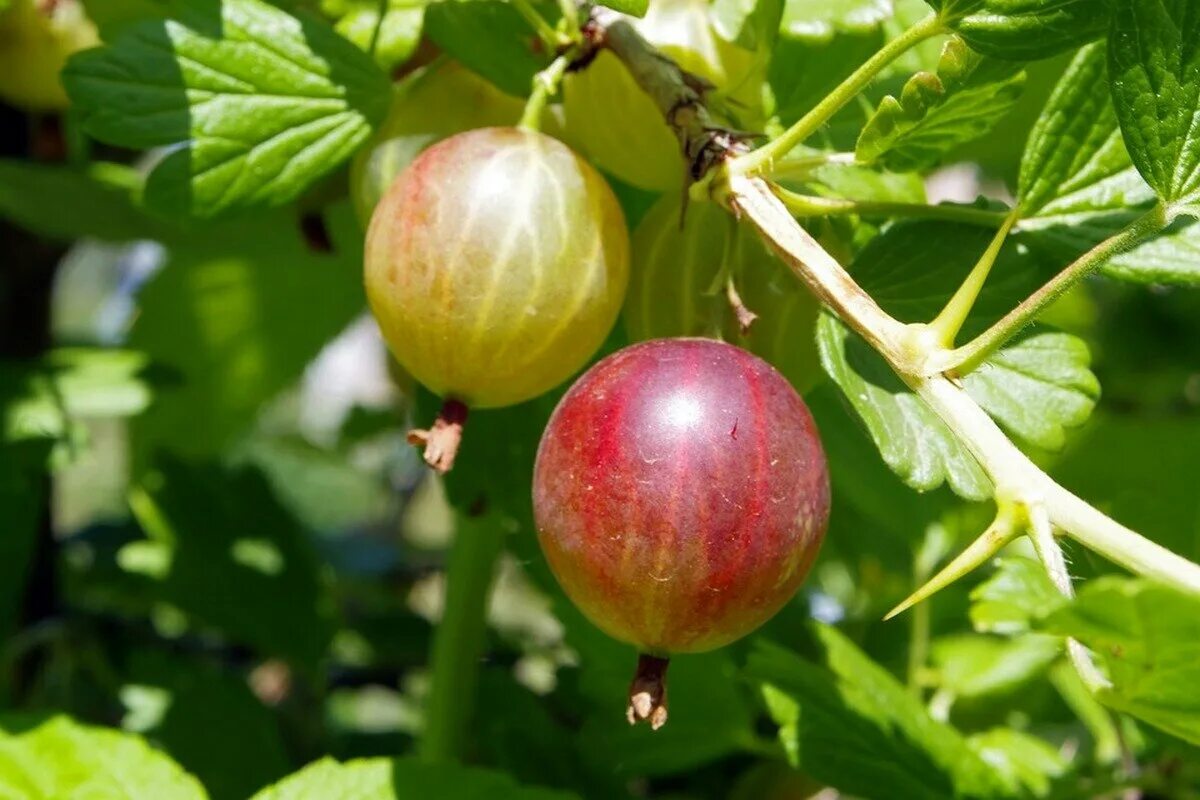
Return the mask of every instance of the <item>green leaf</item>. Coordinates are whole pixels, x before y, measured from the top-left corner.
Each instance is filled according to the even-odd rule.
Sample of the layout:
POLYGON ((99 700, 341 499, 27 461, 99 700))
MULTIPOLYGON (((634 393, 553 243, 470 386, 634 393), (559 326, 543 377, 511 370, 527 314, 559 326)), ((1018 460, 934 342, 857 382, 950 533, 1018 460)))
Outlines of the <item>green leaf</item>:
POLYGON ((1047 630, 1076 638, 1099 656, 1113 685, 1097 695, 1108 706, 1133 715, 1194 744, 1200 744, 1200 695, 1194 690, 1200 678, 1200 600, 1142 579, 1104 577, 1089 582, 1080 590, 1076 601, 1054 612, 1046 621, 1047 630))
MULTIPOLYGON (((886 462, 907 484, 923 492, 947 482, 956 493, 971 500, 990 497, 990 487, 978 464, 938 418, 897 377, 878 354, 828 312, 818 321, 818 342, 822 364, 862 419, 886 462)), ((1019 441, 1045 450, 1062 448, 1066 429, 1083 423, 1093 408, 1100 388, 1088 367, 1089 355, 1085 344, 1070 335, 1034 328, 1021 335, 962 380, 969 394, 1019 441)), ((964 225, 921 222, 896 225, 869 243, 854 262, 853 275, 887 312, 906 323, 931 320, 967 273, 977 254, 983 252, 992 236, 988 231, 964 225)), ((1015 247, 1003 249, 993 277, 984 288, 963 330, 964 338, 980 331, 1040 285, 1043 279, 1037 264, 1015 247)))
POLYGON ((949 151, 984 134, 1016 104, 1024 85, 1025 76, 1020 64, 994 59, 974 53, 959 38, 951 38, 944 46, 936 74, 921 71, 908 80, 899 97, 886 96, 863 128, 856 146, 858 161, 877 164, 894 171, 922 170, 935 165, 949 151))
POLYGON ((890 3, 885 0, 789 0, 785 4, 768 71, 768 78, 776 103, 776 112, 784 123, 791 123, 809 110, 882 45, 885 39, 882 25, 891 15, 890 3))
POLYGON ((1135 166, 1164 202, 1181 205, 1200 201, 1200 69, 1200 15, 1191 0, 1126 0, 1116 3, 1109 36, 1108 63, 1112 93, 1123 136, 1135 166))
POLYGON ((1057 637, 1033 634, 1010 638, 963 633, 940 638, 934 641, 930 653, 938 686, 952 693, 955 697, 972 698, 1011 694, 1045 673, 1062 652, 1061 641, 1057 637))
POLYGON ((773 54, 785 5, 784 0, 713 0, 710 13, 714 28, 722 38, 750 51, 765 54, 773 54))
POLYGON ((198 781, 165 756, 153 749, 140 737, 102 728, 82 725, 64 716, 56 716, 33 726, 0 721, 0 795, 27 800, 57 800, 61 798, 102 798, 116 800, 205 800, 207 795, 198 781))
POLYGON ((178 373, 179 387, 163 394, 151 410, 137 420, 132 433, 138 458, 161 446, 189 456, 213 456, 246 433, 262 405, 296 380, 324 345, 348 325, 364 308, 361 285, 362 233, 347 203, 332 208, 326 215, 333 252, 314 252, 304 243, 295 214, 281 211, 210 226, 172 247, 165 267, 141 290, 138 314, 129 339, 156 362, 178 373))
POLYGON ((158 597, 196 620, 262 652, 286 658, 312 674, 328 646, 332 633, 328 592, 307 534, 277 501, 261 473, 246 468, 232 473, 214 465, 190 465, 165 457, 159 460, 131 497, 131 506, 149 541, 127 544, 117 559, 128 569, 136 569, 138 556, 156 551, 160 556, 142 571, 155 582, 158 597))
MULTIPOLYGON (((1086 46, 1071 63, 1033 129, 1022 160, 1017 199, 1023 215, 1018 230, 1020 239, 1061 264, 1066 264, 1131 222, 1154 202, 1154 194, 1132 165, 1120 133, 1110 93, 1104 90, 1107 56, 1104 42, 1086 46)), ((1179 220, 1161 235, 1111 259, 1102 270, 1106 275, 1136 283, 1200 284, 1200 226, 1187 218, 1179 220)))
POLYGON ((1032 60, 1044 58, 1072 49, 1098 38, 1103 34, 1108 24, 1109 8, 1095 0, 991 0, 927 0, 934 9, 940 11, 943 19, 976 50, 987 55, 1016 60, 1032 60))
POLYGON ((414 52, 420 41, 426 3, 422 0, 387 0, 387 8, 380 23, 380 0, 322 0, 322 11, 337 19, 335 30, 367 52, 372 53, 377 64, 388 72, 404 63, 414 52))
POLYGON ((115 241, 164 237, 170 232, 167 226, 151 217, 135 205, 132 193, 134 187, 140 180, 132 170, 120 165, 94 162, 84 170, 27 161, 0 159, 0 215, 37 234, 49 238, 69 240, 84 237, 115 241), (71 214, 63 214, 63 198, 71 198, 71 214))
POLYGON ((275 714, 256 697, 242 674, 213 667, 200 660, 183 658, 156 650, 137 650, 128 655, 128 667, 119 696, 126 710, 122 725, 125 729, 148 737, 161 746, 186 769, 198 777, 217 800, 249 797, 259 787, 288 773, 289 762, 275 714))
POLYGON ((614 9, 620 12, 638 17, 645 16, 649 6, 649 0, 604 0, 598 4, 614 9))
POLYGON ((431 41, 448 54, 507 93, 520 97, 528 96, 534 75, 546 65, 546 59, 535 44, 536 39, 529 25, 512 4, 503 0, 436 0, 425 11, 425 34, 431 41))
POLYGON ((971 591, 970 620, 977 631, 998 634, 1012 634, 1028 631, 1032 620, 1063 602, 1063 598, 1050 581, 1040 562, 1018 556, 999 558, 994 573, 971 591))
POLYGON ((434 764, 411 759, 361 759, 342 763, 326 758, 312 764, 274 785, 255 794, 252 800, 410 800, 414 798, 437 798, 441 800, 472 800, 485 797, 489 800, 569 800, 573 795, 544 789, 521 787, 501 773, 449 764, 434 764))
POLYGON ((173 20, 144 20, 125 27, 109 45, 75 55, 62 75, 75 108, 84 115, 86 130, 100 140, 128 147, 175 146, 146 178, 146 205, 162 212, 210 217, 232 208, 286 204, 352 154, 386 113, 391 94, 388 80, 367 55, 320 22, 291 15, 260 0, 227 0, 221 3, 183 0, 173 20))
POLYGON ((1008 785, 1010 795, 1019 796, 1027 794, 1037 797, 1045 797, 1050 794, 1055 781, 1069 773, 1068 762, 1056 747, 1039 738, 1012 728, 994 728, 985 732, 972 735, 968 741, 970 746, 982 759, 995 768, 1008 785))
POLYGON ((760 641, 751 656, 747 668, 751 679, 763 683, 769 709, 780 728, 781 742, 803 771, 845 793, 866 797, 879 796, 879 787, 887 787, 887 796, 895 800, 909 799, 1002 797, 1004 786, 995 771, 972 751, 963 737, 951 726, 933 720, 917 698, 834 628, 813 624, 820 663, 811 663, 781 648, 760 641))

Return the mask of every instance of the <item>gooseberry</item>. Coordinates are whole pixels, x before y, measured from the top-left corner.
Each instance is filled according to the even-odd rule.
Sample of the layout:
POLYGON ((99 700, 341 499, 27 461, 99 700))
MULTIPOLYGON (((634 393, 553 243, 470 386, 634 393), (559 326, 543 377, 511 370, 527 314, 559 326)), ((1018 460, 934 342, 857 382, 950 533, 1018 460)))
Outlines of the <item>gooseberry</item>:
MULTIPOLYGON (((350 182, 352 199, 360 220, 367 223, 375 206, 397 175, 407 167, 423 149, 437 141, 453 134, 477 128, 510 125, 521 117, 523 101, 499 90, 492 84, 455 61, 443 60, 430 65, 407 77, 397 85, 388 116, 365 146, 360 149, 351 163, 350 182)), ((548 114, 543 126, 545 132, 555 135, 554 121, 548 114)))
MULTIPOLYGON (((448 400, 455 417, 465 416, 465 409, 505 406, 535 397, 570 377, 599 348, 619 313, 628 279, 628 237, 622 212, 613 193, 599 173, 562 143, 539 132, 514 128, 485 128, 458 134, 429 147, 394 181, 372 215, 365 246, 365 294, 383 335, 400 364, 422 384, 448 400)), ((447 455, 427 440, 426 458, 435 468, 448 470, 447 455)))
POLYGON ((12 6, 0 14, 0 98, 17 107, 31 111, 52 111, 64 109, 70 104, 59 75, 69 56, 79 50, 95 45, 99 41, 95 27, 88 18, 79 0, 14 0, 12 6))
POLYGON ((828 520, 830 493, 825 457, 810 412, 794 389, 767 363, 742 349, 712 339, 674 338, 634 344, 598 362, 571 387, 553 413, 539 446, 533 483, 533 503, 539 540, 551 569, 569 597, 592 622, 613 637, 635 645, 642 654, 630 698, 629 721, 648 719, 656 729, 665 721, 665 673, 668 654, 712 650, 745 635, 770 618, 793 596, 817 554, 828 520))
POLYGON ((678 196, 665 195, 645 215, 632 235, 630 284, 623 313, 626 330, 633 341, 674 336, 715 336, 738 343, 766 360, 782 372, 799 392, 808 391, 821 374, 815 340, 815 325, 820 305, 782 262, 766 249, 760 238, 714 203, 689 203, 685 212, 678 196), (723 280, 731 280, 745 308, 757 316, 745 331, 727 296, 723 280))
MULTIPOLYGON (((563 102, 568 133, 586 155, 599 166, 632 186, 664 192, 682 185, 685 169, 679 144, 654 102, 643 92, 617 57, 603 49, 586 68, 566 75, 563 87, 563 102)), ((757 88, 751 78, 756 63, 754 54, 721 38, 712 27, 709 0, 651 0, 646 16, 635 22, 638 32, 687 71, 711 83, 718 91, 733 92, 744 109, 758 102, 752 98, 757 88)))

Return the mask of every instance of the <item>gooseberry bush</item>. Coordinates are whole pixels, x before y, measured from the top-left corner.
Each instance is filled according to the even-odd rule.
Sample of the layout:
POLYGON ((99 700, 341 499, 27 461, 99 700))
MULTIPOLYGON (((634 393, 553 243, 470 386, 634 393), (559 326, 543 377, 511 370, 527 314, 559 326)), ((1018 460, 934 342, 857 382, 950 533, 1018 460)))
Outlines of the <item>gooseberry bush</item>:
POLYGON ((0 0, 0 796, 16 798, 387 800, 394 798, 1186 798, 1200 795, 1200 4, 1197 0, 454 0, 0 0))

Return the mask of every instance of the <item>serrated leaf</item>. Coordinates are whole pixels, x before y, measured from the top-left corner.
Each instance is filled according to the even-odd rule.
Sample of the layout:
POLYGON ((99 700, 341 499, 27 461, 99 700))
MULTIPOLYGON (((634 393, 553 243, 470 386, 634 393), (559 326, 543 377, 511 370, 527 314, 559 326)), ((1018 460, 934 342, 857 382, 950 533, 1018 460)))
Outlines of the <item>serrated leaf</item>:
MULTIPOLYGON (((980 500, 990 496, 990 485, 976 462, 939 419, 895 375, 880 356, 828 312, 818 322, 818 343, 823 367, 841 389, 866 426, 885 461, 909 485, 923 492, 947 482, 961 497, 980 500)), ((1034 328, 1023 333, 962 380, 967 392, 1018 441, 1048 450, 1062 447, 1066 429, 1081 424, 1092 411, 1100 389, 1088 367, 1089 355, 1085 344, 1070 335, 1034 328)), ((852 271, 858 281, 889 313, 906 323, 930 320, 948 299, 992 237, 988 231, 964 225, 919 222, 894 226, 871 242, 858 256, 852 271)), ((1003 249, 993 277, 983 289, 962 332, 966 338, 981 330, 1038 287, 1043 280, 1038 265, 1017 247, 1003 249)))
POLYGON ((1200 10, 1192 0, 1123 0, 1115 5, 1109 37, 1108 65, 1114 103, 1126 145, 1137 169, 1165 203, 1185 205, 1200 200, 1200 46, 1200 10))
MULTIPOLYGON (((1088 45, 1076 56, 1057 86, 1033 130, 1022 160, 1017 198, 1023 217, 1018 228, 1019 238, 1064 265, 1130 223, 1154 203, 1154 194, 1133 166, 1122 139, 1110 93, 1104 90, 1107 56, 1104 42, 1088 45)), ((1162 234, 1112 258, 1102 269, 1109 276, 1132 282, 1194 285, 1200 282, 1200 227, 1191 219, 1181 218, 1162 234)))
POLYGON ((934 9, 939 11, 947 24, 979 52, 998 57, 1016 60, 1031 60, 1045 58, 1072 49, 1102 36, 1108 24, 1109 11, 1105 4, 1092 0, 971 0, 926 0, 934 9))
POLYGON ((968 738, 969 746, 997 771, 1008 784, 1010 793, 1015 796, 1027 794, 1037 797, 1044 797, 1050 794, 1055 781, 1069 772, 1068 762, 1055 746, 1039 738, 1012 728, 994 728, 983 733, 975 734, 968 738))
POLYGON ((972 624, 977 631, 1001 634, 1013 634, 1028 631, 1032 620, 1063 602, 1062 596, 1053 586, 1040 563, 1028 558, 1014 556, 998 559, 995 572, 971 591, 970 597, 972 602, 969 613, 972 624))
POLYGON ((858 161, 877 164, 894 171, 920 170, 933 166, 951 149, 982 136, 1014 106, 1024 86, 1025 76, 1020 64, 991 58, 974 53, 959 38, 951 38, 944 46, 935 74, 921 71, 909 79, 898 98, 889 95, 883 99, 862 130, 856 146, 858 161))
POLYGON ((879 787, 887 787, 887 796, 893 800, 998 797, 1004 794, 1003 784, 992 768, 976 755, 956 729, 932 719, 919 701, 904 687, 833 627, 813 624, 820 664, 809 662, 780 647, 759 641, 746 666, 750 677, 768 689, 770 711, 780 727, 781 743, 807 774, 848 794, 866 797, 879 796, 879 787))
POLYGON ((348 158, 385 116, 391 95, 388 79, 363 52, 319 21, 297 17, 259 0, 230 0, 220 3, 184 0, 172 20, 143 20, 123 28, 111 44, 75 55, 62 74, 75 108, 84 115, 86 130, 100 140, 128 147, 173 147, 148 176, 143 197, 149 206, 165 213, 210 217, 231 209, 287 203, 348 158))
POLYGON ((474 72, 487 79, 508 94, 520 97, 528 96, 533 77, 547 62, 529 25, 512 4, 503 0, 439 0, 428 5, 425 16, 425 34, 433 43, 474 72))
POLYGON ((141 737, 107 729, 82 725, 64 716, 57 716, 32 726, 13 721, 0 721, 0 794, 25 800, 52 800, 69 797, 120 800, 204 800, 208 796, 197 780, 164 755, 154 750, 141 737))
POLYGON ((1046 630, 1078 639, 1099 657, 1113 686, 1098 693, 1099 698, 1109 707, 1128 713, 1194 744, 1200 744, 1200 695, 1194 690, 1200 678, 1200 600, 1143 579, 1104 577, 1086 583, 1075 601, 1047 617, 1046 630))
POLYGON ((341 763, 326 757, 256 794, 251 800, 409 800, 413 798, 437 798, 441 800, 474 800, 485 797, 491 800, 571 800, 572 794, 544 789, 519 786, 501 773, 449 764, 428 763, 414 759, 361 759, 341 763))

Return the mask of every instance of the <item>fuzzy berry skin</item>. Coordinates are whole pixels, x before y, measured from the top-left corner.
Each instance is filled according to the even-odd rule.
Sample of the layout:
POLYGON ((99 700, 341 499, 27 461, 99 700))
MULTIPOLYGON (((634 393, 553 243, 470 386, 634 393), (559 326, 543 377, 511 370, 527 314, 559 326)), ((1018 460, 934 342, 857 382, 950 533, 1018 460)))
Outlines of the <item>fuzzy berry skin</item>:
POLYGON ((540 443, 533 485, 534 508, 540 544, 560 584, 585 615, 608 634, 654 654, 707 651, 742 637, 776 613, 795 593, 815 558, 827 526, 830 498, 826 461, 810 412, 790 384, 766 362, 734 346, 708 339, 659 339, 628 347, 596 364, 575 383, 556 408, 540 443))
POLYGON ((373 213, 366 240, 364 280, 368 301, 387 343, 402 366, 431 391, 475 409, 510 405, 535 397, 567 379, 587 362, 611 329, 622 304, 628 279, 629 237, 618 201, 600 174, 561 142, 541 133, 513 128, 484 128, 458 134, 427 148, 396 178, 373 213))

